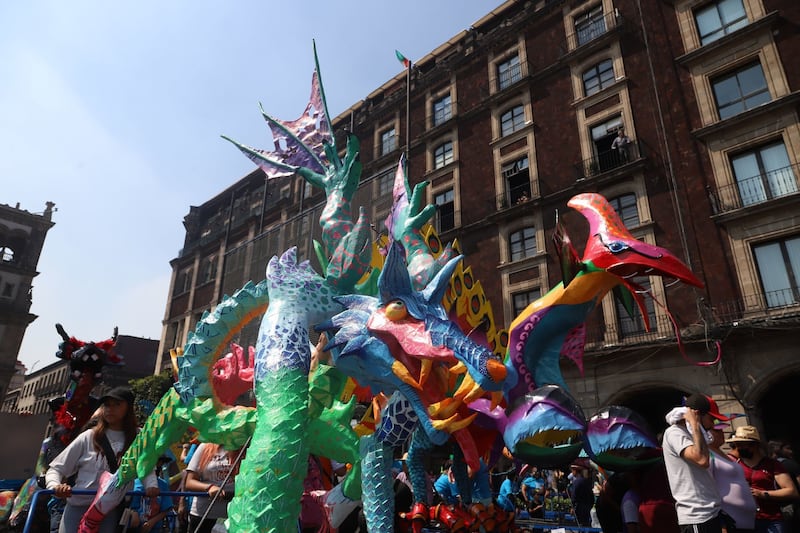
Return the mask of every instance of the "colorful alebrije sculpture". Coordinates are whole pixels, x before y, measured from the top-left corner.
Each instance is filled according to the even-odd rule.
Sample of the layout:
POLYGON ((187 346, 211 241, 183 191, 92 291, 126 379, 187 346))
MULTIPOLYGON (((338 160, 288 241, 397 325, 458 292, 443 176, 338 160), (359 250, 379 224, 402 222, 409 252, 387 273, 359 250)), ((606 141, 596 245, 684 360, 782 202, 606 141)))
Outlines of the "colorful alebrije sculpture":
MULTIPOLYGON (((630 413, 618 410, 598 414, 588 426, 581 409, 568 393, 559 369, 559 356, 566 356, 582 368, 586 316, 610 290, 627 303, 642 303, 631 274, 666 275, 697 286, 701 283, 668 251, 633 239, 605 199, 596 194, 578 195, 568 203, 589 219, 591 237, 581 260, 560 225, 556 241, 565 280, 513 320, 509 334, 496 328, 488 301, 468 267, 462 267, 456 245, 443 247, 428 223, 436 207, 424 204, 426 182, 410 189, 403 159, 399 163, 393 190, 394 205, 385 223, 390 237, 383 250, 385 261, 373 254, 369 225, 361 209, 357 221, 351 220, 351 201, 361 176, 357 138, 348 136, 343 159, 335 148, 317 65, 312 80, 312 96, 301 118, 284 122, 264 114, 275 141, 275 151, 264 151, 233 143, 271 177, 295 174, 326 191, 326 204, 321 216, 322 240, 314 245, 324 275, 317 274, 307 261, 298 263, 295 248, 269 261, 265 282, 249 284, 203 316, 177 360, 179 382, 159 403, 103 493, 80 531, 93 531, 99 515, 118 502, 126 482, 151 471, 159 454, 191 425, 197 428, 200 440, 220 443, 230 449, 250 445, 236 481, 236 493, 228 508, 230 531, 295 532, 309 453, 354 464, 336 498, 363 499, 370 533, 392 532, 394 515, 389 466, 394 448, 407 445, 409 473, 417 500, 409 516, 417 532, 432 514, 420 499, 426 493, 423 460, 431 446, 449 443, 454 446, 454 473, 465 497, 469 500, 467 465, 477 472, 480 458, 496 454, 504 445, 517 457, 540 467, 566 463, 584 448, 595 460, 634 463, 656 446, 630 413), (375 394, 377 418, 372 430, 352 431, 349 421, 354 403, 340 403, 346 375, 375 394), (250 320, 262 316, 254 358, 220 358, 235 334, 250 320), (311 376, 310 328, 328 332, 334 367, 323 366, 311 376), (229 405, 252 377, 256 407, 229 405), (221 394, 214 388, 226 383, 236 384, 231 394, 221 394)), ((439 507, 433 514, 463 525, 468 519, 439 507)), ((476 507, 482 518, 509 526, 511 516, 490 517, 476 507)))
MULTIPOLYGON (((89 420, 99 403, 98 399, 91 396, 91 391, 102 381, 102 370, 105 365, 119 365, 123 363, 123 357, 116 352, 118 329, 114 329, 112 337, 102 341, 84 341, 69 335, 61 324, 55 324, 56 330, 62 340, 59 344, 56 357, 69 362, 69 379, 63 395, 48 401, 52 414, 53 427, 51 435, 43 441, 35 469, 36 474, 25 482, 14 500, 13 508, 8 514, 9 523, 14 527, 22 522, 27 515, 33 493, 39 490, 37 476, 44 475, 50 463, 80 432, 89 420)), ((5 522, 5 515, 0 514, 0 523, 5 522)))

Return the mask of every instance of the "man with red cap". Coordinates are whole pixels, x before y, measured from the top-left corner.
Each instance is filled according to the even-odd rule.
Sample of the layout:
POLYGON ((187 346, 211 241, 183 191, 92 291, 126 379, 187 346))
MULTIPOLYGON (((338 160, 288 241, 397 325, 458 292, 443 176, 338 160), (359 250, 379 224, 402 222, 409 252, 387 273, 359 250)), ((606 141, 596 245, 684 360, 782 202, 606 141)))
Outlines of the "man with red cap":
POLYGON ((662 445, 664 460, 671 491, 676 503, 676 510, 679 524, 683 533, 722 533, 722 524, 720 515, 722 499, 710 469, 710 453, 708 444, 712 438, 708 431, 712 429, 716 420, 727 421, 728 417, 720 414, 715 402, 704 394, 693 394, 685 400, 685 406, 676 408, 668 413, 666 419, 670 425, 665 431, 662 445))

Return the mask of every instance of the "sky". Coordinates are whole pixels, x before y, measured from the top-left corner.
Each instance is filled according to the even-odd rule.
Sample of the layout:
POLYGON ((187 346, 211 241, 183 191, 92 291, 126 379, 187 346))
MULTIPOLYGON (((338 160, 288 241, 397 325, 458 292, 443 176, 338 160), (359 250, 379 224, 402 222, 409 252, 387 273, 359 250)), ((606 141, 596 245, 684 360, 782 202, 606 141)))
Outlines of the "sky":
POLYGON ((201 0, 40 1, 0 3, 0 203, 41 214, 47 201, 56 202, 55 225, 47 235, 34 282, 32 312, 39 317, 28 327, 18 356, 30 372, 57 361, 54 355, 60 340, 54 325, 62 322, 68 333, 84 340, 105 340, 118 325, 120 334, 159 340, 167 301, 171 266, 184 240, 183 218, 191 205, 200 205, 254 169, 254 165, 219 135, 259 148, 271 148, 270 137, 257 105, 277 118, 294 119, 301 116, 308 98, 313 67, 312 38, 316 43, 330 115, 335 117, 403 70, 395 55, 396 49, 415 62, 501 4, 500 0, 309 1, 201 0))

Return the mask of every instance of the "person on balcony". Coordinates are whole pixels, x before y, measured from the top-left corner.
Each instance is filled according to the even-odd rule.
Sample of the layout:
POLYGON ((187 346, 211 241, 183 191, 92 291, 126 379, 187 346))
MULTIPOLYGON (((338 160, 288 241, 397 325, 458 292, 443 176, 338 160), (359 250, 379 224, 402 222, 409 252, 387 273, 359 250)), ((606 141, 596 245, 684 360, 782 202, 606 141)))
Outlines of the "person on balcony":
POLYGON ((629 137, 624 133, 624 128, 620 128, 617 133, 617 137, 612 141, 611 149, 616 151, 619 164, 624 164, 630 161, 630 148, 632 143, 629 137))

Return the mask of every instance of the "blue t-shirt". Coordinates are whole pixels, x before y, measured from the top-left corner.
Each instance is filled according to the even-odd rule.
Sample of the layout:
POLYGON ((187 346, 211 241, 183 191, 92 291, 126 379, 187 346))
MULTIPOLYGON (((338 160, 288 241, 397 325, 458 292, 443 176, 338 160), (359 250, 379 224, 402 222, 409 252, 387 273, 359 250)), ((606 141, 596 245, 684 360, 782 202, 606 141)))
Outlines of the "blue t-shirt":
MULTIPOLYGON (((142 515, 149 510, 145 508, 145 501, 149 502, 149 498, 138 495, 132 496, 130 507, 132 511, 136 511, 140 515, 142 522, 148 518, 142 515)), ((160 505, 159 512, 168 510, 174 506, 172 496, 158 496, 159 507, 160 505)), ((169 485, 165 480, 159 477, 157 480, 159 489, 162 493, 170 490, 169 485)), ((145 491, 145 487, 139 479, 136 479, 134 485, 134 491, 143 492, 145 491)))
POLYGON ((447 473, 443 473, 434 483, 434 488, 436 491, 446 503, 454 505, 458 503, 457 497, 459 493, 456 483, 450 483, 447 473))
POLYGON ((488 467, 481 458, 479 471, 474 475, 473 480, 472 495, 473 501, 487 500, 491 500, 492 496, 492 492, 490 483, 488 467))
POLYGON ((497 500, 498 505, 503 509, 507 511, 515 511, 515 505, 510 496, 517 492, 517 485, 509 479, 505 479, 501 485, 497 500))
POLYGON ((544 488, 544 481, 533 477, 534 476, 527 476, 521 483, 526 486, 528 490, 533 491, 544 488))

